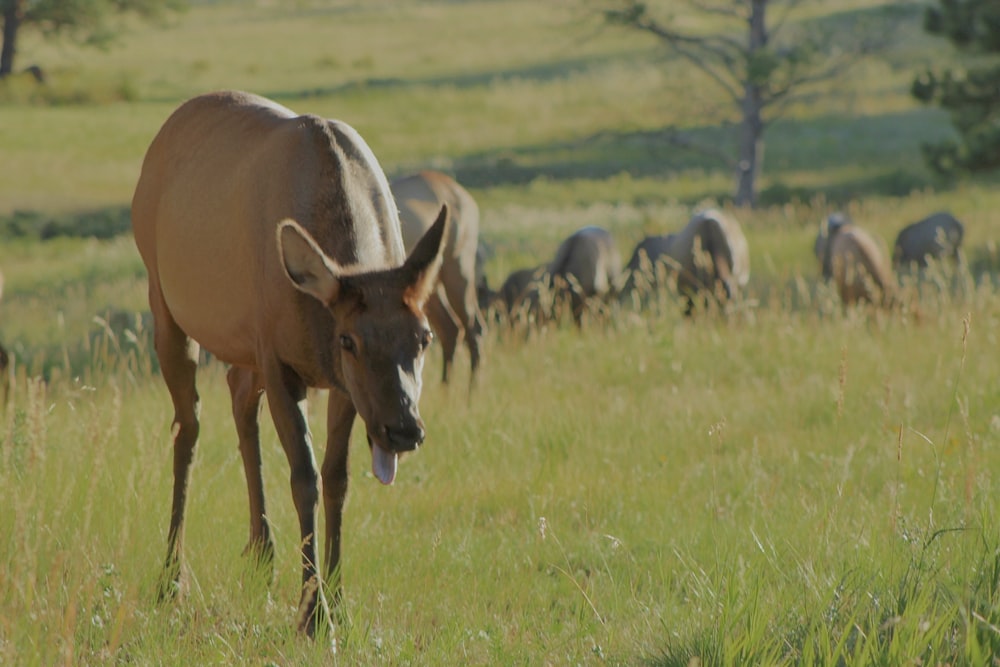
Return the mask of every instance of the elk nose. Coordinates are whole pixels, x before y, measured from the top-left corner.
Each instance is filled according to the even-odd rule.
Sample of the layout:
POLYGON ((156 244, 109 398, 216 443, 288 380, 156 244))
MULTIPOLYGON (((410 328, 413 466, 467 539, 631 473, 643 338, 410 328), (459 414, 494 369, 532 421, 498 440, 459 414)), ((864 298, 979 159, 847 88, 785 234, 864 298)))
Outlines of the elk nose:
POLYGON ((425 431, 420 423, 416 422, 410 425, 406 425, 395 427, 385 426, 384 430, 386 438, 392 450, 398 452, 415 450, 423 441, 425 436, 425 431))

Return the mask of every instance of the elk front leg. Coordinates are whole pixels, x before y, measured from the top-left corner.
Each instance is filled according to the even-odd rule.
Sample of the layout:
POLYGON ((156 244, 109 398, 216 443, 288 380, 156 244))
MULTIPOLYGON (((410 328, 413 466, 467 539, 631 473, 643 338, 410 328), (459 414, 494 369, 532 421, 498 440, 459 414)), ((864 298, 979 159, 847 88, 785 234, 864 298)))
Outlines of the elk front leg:
POLYGON ((316 512, 318 504, 318 477, 306 414, 306 387, 300 378, 291 370, 275 360, 263 373, 268 403, 278 436, 289 462, 292 497, 299 518, 302 562, 302 590, 298 614, 298 630, 313 637, 320 622, 317 613, 317 607, 323 610, 325 606, 316 564, 316 512))
POLYGON ((342 598, 341 575, 341 532, 343 511, 348 487, 348 456, 350 436, 356 412, 350 397, 335 390, 329 392, 327 420, 327 445, 322 467, 323 496, 326 528, 324 556, 324 573, 328 589, 332 594, 334 607, 339 607, 342 598))

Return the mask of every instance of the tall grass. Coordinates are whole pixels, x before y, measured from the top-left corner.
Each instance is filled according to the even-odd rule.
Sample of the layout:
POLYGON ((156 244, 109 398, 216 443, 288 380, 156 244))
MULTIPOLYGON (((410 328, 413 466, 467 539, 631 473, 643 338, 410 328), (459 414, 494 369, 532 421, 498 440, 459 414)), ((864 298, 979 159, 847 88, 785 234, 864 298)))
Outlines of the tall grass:
MULTIPOLYGON (((405 458, 396 486, 382 489, 372 480, 364 439, 356 437, 345 531, 346 624, 338 629, 336 659, 327 646, 296 640, 291 621, 298 589, 297 532, 284 461, 269 422, 263 419, 266 484, 278 543, 276 582, 269 586, 239 555, 248 537, 245 493, 221 366, 209 363, 202 372, 203 426, 191 490, 186 569, 192 593, 179 604, 158 605, 153 597, 165 539, 170 487, 169 400, 158 378, 109 349, 94 357, 95 381, 16 379, 7 409, 2 468, 3 522, 0 653, 11 664, 104 663, 124 660, 173 664, 244 661, 302 665, 317 660, 441 663, 597 662, 666 664, 896 664, 913 660, 973 664, 996 651, 998 534, 993 510, 997 401, 992 333, 1000 316, 1000 298, 984 286, 961 302, 943 302, 921 317, 865 317, 769 307, 737 319, 686 320, 673 312, 619 318, 613 327, 593 324, 583 333, 558 326, 527 342, 490 337, 488 364, 471 401, 461 391, 463 368, 451 391, 431 381, 421 405, 430 438, 418 454, 405 458)), ((312 427, 322 443, 323 416, 317 400, 312 427)))

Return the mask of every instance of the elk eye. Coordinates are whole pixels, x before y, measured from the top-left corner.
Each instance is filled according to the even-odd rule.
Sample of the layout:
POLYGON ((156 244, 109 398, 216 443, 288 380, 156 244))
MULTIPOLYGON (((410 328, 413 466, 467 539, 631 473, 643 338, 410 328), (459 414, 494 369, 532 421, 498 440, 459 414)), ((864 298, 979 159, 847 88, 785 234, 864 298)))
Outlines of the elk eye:
POLYGON ((339 338, 340 344, 343 350, 352 354, 356 353, 356 347, 353 338, 346 334, 342 334, 339 338))
POLYGON ((429 346, 433 339, 433 333, 429 329, 425 329, 422 334, 420 340, 420 345, 421 349, 425 349, 429 346))

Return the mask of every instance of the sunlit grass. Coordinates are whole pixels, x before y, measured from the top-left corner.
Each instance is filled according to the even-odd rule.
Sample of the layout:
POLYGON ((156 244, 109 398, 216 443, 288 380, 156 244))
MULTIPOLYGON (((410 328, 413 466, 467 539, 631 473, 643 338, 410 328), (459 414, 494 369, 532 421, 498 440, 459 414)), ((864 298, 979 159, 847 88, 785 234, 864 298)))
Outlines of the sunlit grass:
MULTIPOLYGON (((767 308, 748 318, 687 321, 675 314, 618 319, 618 325, 552 329, 527 343, 490 338, 488 363, 471 402, 457 389, 468 373, 461 365, 452 391, 430 381, 421 405, 430 435, 420 452, 403 460, 397 485, 384 489, 374 482, 358 425, 344 535, 348 625, 337 631, 341 659, 436 662, 460 656, 468 663, 592 660, 685 664, 696 655, 708 664, 809 663, 809 655, 856 664, 924 656, 956 659, 997 645, 971 611, 992 623, 998 617, 988 583, 998 544, 991 509, 998 397, 992 335, 1000 315, 1000 298, 983 288, 961 303, 945 302, 921 318, 845 316, 767 308)), ((194 469, 186 546, 191 595, 178 605, 157 606, 152 595, 165 544, 170 484, 169 399, 158 377, 129 369, 110 351, 96 358, 94 383, 17 381, 8 410, 2 471, 5 577, 0 615, 0 654, 36 656, 37 662, 151 660, 166 650, 180 661, 251 659, 305 665, 326 649, 295 639, 291 622, 298 586, 296 526, 283 455, 264 416, 265 483, 278 545, 276 581, 268 588, 239 555, 248 537, 245 492, 221 366, 202 370, 202 435, 194 469)), ((317 444, 323 441, 322 402, 311 409, 317 444)))

